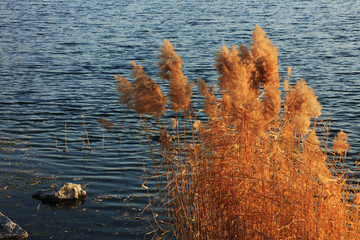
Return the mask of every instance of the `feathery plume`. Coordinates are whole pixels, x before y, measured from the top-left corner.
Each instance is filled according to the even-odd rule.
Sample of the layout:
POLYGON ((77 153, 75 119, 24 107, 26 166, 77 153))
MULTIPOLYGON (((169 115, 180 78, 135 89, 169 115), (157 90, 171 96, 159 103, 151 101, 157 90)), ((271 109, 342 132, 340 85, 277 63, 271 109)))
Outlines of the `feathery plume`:
POLYGON ((193 127, 194 127, 196 131, 200 132, 204 127, 204 125, 200 120, 196 120, 195 122, 194 120, 193 127))
POLYGON ((127 108, 132 109, 134 108, 135 102, 133 101, 135 101, 133 93, 133 87, 132 87, 130 82, 128 82, 126 78, 119 76, 116 75, 114 76, 117 82, 117 91, 119 92, 120 96, 118 102, 127 106, 127 108))
POLYGON ((349 148, 350 146, 347 140, 345 139, 349 137, 348 136, 345 132, 341 131, 335 136, 335 137, 333 141, 332 150, 336 152, 337 154, 344 155, 349 148))
POLYGON ((217 55, 215 67, 220 75, 218 79, 219 86, 221 90, 228 94, 233 103, 237 106, 241 107, 248 104, 256 99, 255 93, 250 87, 250 83, 251 71, 241 60, 238 51, 234 45, 230 50, 225 46, 223 46, 217 55))
POLYGON ((182 70, 182 66, 183 60, 178 56, 170 42, 166 38, 161 48, 161 52, 159 66, 161 70, 160 77, 165 80, 169 81, 170 89, 169 94, 171 105, 171 107, 175 113, 182 110, 187 110, 191 105, 191 100, 193 83, 188 83, 187 77, 183 74, 182 70))
POLYGON ((97 122, 101 125, 101 127, 106 129, 110 129, 116 125, 115 123, 104 118, 100 118, 96 120, 98 121, 97 122))
POLYGON ((302 79, 296 83, 295 87, 288 86, 288 90, 285 97, 284 108, 292 125, 299 134, 304 135, 309 131, 310 121, 311 118, 316 118, 320 116, 322 107, 318 101, 313 89, 309 87, 304 79, 302 79))
POLYGON ((244 63, 249 63, 251 59, 250 53, 249 52, 246 46, 247 45, 241 44, 239 44, 239 54, 238 54, 240 58, 240 61, 244 63))
POLYGON ((176 118, 170 118, 171 122, 171 124, 169 128, 177 128, 179 124, 176 118))
POLYGON ((251 56, 255 66, 255 70, 252 75, 252 85, 254 89, 258 90, 261 84, 264 88, 263 109, 263 113, 264 117, 268 122, 278 117, 281 107, 281 91, 278 90, 280 86, 280 79, 278 69, 279 69, 278 60, 278 54, 276 46, 274 46, 269 38, 265 36, 265 32, 258 26, 256 24, 253 34, 252 42, 250 49, 251 56))
POLYGON ((208 87, 206 83, 203 79, 199 78, 198 80, 198 84, 199 94, 205 97, 206 98, 204 102, 204 107, 206 114, 210 117, 216 117, 217 115, 217 98, 215 97, 214 90, 214 86, 208 87))
POLYGON ((207 96, 208 95, 208 91, 209 91, 208 87, 206 83, 202 78, 198 78, 198 86, 199 94, 203 96, 207 96))
POLYGON ((126 104, 129 109, 134 109, 139 114, 150 114, 154 116, 158 116, 164 113, 167 98, 163 96, 162 92, 159 86, 150 78, 146 74, 141 66, 133 62, 130 63, 133 67, 133 72, 132 76, 136 79, 132 85, 123 77, 115 76, 117 83, 117 89, 120 95, 119 102, 123 104, 126 104))
POLYGON ((250 52, 252 57, 255 64, 256 71, 253 77, 254 82, 253 86, 258 89, 259 85, 270 85, 277 89, 279 88, 280 84, 280 79, 278 71, 279 66, 278 63, 278 53, 276 47, 272 43, 272 42, 269 38, 265 36, 265 32, 256 24, 253 34, 252 43, 250 48, 250 52))
POLYGON ((143 114, 160 115, 164 112, 167 99, 164 97, 160 88, 152 79, 147 76, 142 67, 133 62, 130 63, 133 67, 133 72, 132 76, 137 79, 134 82, 134 88, 135 104, 134 108, 138 114, 143 114))

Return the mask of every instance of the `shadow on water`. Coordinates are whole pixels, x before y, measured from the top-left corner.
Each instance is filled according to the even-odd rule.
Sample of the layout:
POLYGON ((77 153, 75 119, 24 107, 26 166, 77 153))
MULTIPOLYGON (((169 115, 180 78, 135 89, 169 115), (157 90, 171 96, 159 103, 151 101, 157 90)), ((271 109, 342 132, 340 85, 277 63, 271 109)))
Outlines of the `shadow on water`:
POLYGON ((84 199, 67 200, 59 201, 51 201, 41 200, 42 203, 46 205, 55 210, 63 210, 65 211, 80 207, 81 205, 85 203, 86 198, 82 198, 84 199))

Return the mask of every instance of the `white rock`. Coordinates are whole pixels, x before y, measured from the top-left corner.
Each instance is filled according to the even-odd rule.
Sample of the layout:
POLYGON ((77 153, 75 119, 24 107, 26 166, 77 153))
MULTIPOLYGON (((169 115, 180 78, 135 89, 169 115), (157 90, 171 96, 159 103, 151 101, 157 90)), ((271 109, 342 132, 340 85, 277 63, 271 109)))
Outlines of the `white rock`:
POLYGON ((67 183, 66 183, 60 188, 56 186, 51 187, 48 189, 44 189, 40 190, 34 194, 33 193, 33 197, 41 200, 46 202, 68 200, 72 200, 81 199, 86 197, 86 192, 83 186, 79 184, 67 183))
POLYGON ((28 233, 15 223, 13 222, 6 216, 0 212, 0 240, 5 239, 24 239, 28 237, 28 233))

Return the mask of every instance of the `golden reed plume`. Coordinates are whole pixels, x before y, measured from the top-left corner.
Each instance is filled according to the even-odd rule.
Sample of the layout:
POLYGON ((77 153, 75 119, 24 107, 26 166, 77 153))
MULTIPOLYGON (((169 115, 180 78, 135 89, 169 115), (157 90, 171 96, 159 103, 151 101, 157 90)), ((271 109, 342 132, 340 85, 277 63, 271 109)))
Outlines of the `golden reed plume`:
POLYGON ((161 51, 159 66, 161 70, 160 77, 165 80, 169 81, 170 87, 169 97, 171 102, 171 109, 175 112, 188 109, 191 105, 191 100, 193 83, 188 84, 187 77, 183 74, 182 70, 182 66, 183 60, 178 56, 173 47, 169 41, 165 39, 161 51))
POLYGON ((118 92, 120 93, 120 97, 119 102, 127 105, 128 108, 135 109, 138 114, 149 114, 157 116, 163 114, 165 109, 167 98, 163 96, 162 92, 159 86, 150 78, 146 74, 141 66, 133 62, 130 63, 133 67, 133 72, 132 76, 136 79, 133 84, 133 86, 123 77, 115 76, 117 83, 118 92))

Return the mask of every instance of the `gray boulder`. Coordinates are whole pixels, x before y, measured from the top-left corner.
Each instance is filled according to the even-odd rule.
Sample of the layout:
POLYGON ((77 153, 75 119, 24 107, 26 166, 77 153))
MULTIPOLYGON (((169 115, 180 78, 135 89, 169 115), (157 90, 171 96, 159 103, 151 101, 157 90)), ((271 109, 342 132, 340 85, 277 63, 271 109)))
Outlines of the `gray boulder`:
POLYGON ((13 222, 6 216, 0 212, 0 240, 7 239, 24 239, 28 237, 28 233, 15 223, 13 222))
POLYGON ((65 183, 62 187, 58 187, 57 185, 51 187, 47 189, 42 189, 33 194, 33 197, 43 201, 44 202, 56 202, 68 200, 73 200, 84 199, 86 198, 86 194, 85 187, 79 184, 69 183, 65 183))

